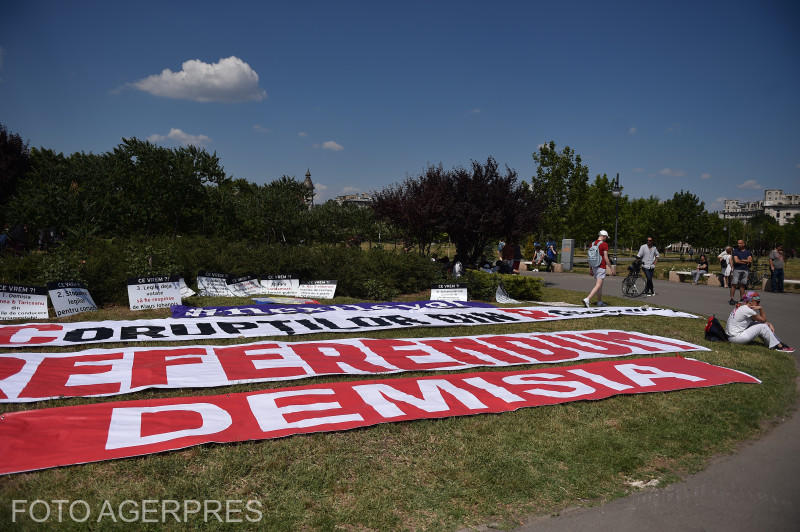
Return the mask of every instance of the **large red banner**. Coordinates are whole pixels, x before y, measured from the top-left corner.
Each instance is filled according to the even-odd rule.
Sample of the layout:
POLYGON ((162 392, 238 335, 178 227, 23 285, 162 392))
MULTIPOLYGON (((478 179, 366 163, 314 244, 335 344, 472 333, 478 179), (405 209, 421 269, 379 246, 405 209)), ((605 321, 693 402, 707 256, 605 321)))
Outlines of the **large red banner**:
POLYGON ((458 370, 481 366, 497 367, 674 352, 706 351, 704 347, 673 339, 633 332, 614 330, 589 330, 585 331, 407 339, 349 339, 313 342, 263 342, 231 346, 129 347, 112 350, 95 349, 71 353, 24 353, 0 354, 0 402, 28 402, 62 397, 118 395, 155 387, 162 388, 214 387, 241 383, 289 380, 332 374, 379 374, 409 371, 458 370))
POLYGON ((0 474, 4 474, 149 454, 213 442, 231 442, 277 438, 306 433, 345 430, 388 422, 512 411, 517 409, 582 400, 597 400, 616 395, 668 391, 734 383, 759 383, 757 379, 741 372, 678 356, 602 362, 537 370, 452 374, 421 377, 332 383, 223 395, 116 402, 8 413, 0 417, 0 474))

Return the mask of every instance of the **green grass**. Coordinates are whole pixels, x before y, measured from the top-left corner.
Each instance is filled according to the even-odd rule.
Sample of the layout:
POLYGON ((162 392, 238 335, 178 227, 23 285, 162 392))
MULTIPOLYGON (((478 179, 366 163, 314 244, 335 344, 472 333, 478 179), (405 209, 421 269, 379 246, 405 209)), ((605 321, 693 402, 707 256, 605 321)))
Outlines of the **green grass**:
MULTIPOLYGON (((609 317, 519 325, 381 331, 358 336, 383 337, 457 336, 509 332, 618 328, 677 338, 709 347, 713 350, 696 354, 698 359, 748 372, 764 382, 760 385, 735 384, 705 389, 616 397, 605 400, 526 409, 508 413, 386 424, 356 430, 223 445, 211 444, 160 454, 0 477, 0 523, 9 523, 11 499, 86 499, 97 513, 104 499, 116 506, 125 499, 258 499, 264 513, 258 528, 273 530, 320 529, 454 529, 494 522, 510 528, 532 514, 550 514, 575 504, 593 504, 629 493, 632 480, 671 482, 703 467, 713 455, 731 451, 739 441, 755 436, 788 412, 795 399, 795 368, 792 356, 768 351, 762 347, 707 343, 702 336, 704 321, 650 317, 609 317)), ((202 390, 153 390, 112 398, 80 399, 0 406, 0 412, 132 399, 205 395, 358 379, 354 376, 317 378, 285 383, 263 383, 202 390)), ((545 299, 578 303, 583 294, 545 287, 545 299)), ((129 316, 126 310, 104 309, 98 317, 117 319, 129 316)), ((216 529, 224 526, 195 519, 191 528, 216 529)), ((83 529, 86 525, 51 522, 51 528, 83 529)), ((193 304, 236 304, 233 300, 195 300, 193 304)), ((102 529, 129 528, 127 524, 104 521, 102 529)), ((309 335, 295 340, 339 338, 344 335, 309 335)), ((630 304, 629 300, 609 296, 609 303, 630 304)), ((138 524, 137 528, 162 529, 161 524, 138 524)), ((32 529, 42 526, 28 521, 19 524, 32 529)), ((417 293, 406 300, 425 298, 417 293)))

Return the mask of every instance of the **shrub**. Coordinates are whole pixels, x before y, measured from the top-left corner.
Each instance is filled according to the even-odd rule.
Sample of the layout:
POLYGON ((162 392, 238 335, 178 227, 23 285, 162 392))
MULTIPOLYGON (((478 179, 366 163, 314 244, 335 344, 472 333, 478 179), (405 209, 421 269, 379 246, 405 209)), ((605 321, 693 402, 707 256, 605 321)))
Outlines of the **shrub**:
POLYGON ((463 278, 466 283, 471 298, 494 302, 497 285, 501 280, 510 297, 520 300, 541 300, 543 284, 543 279, 534 277, 517 275, 490 273, 477 270, 468 270, 463 278))
POLYGON ((295 273, 302 279, 331 279, 337 281, 337 295, 373 299, 390 300, 398 294, 423 291, 442 278, 439 266, 428 259, 415 254, 405 254, 377 249, 365 250, 329 245, 312 246, 258 245, 219 238, 187 237, 158 237, 150 239, 85 239, 78 242, 69 242, 50 252, 19 257, 0 256, 0 282, 43 286, 47 281, 78 280, 86 283, 95 301, 100 305, 113 303, 127 305, 127 278, 143 275, 182 275, 191 286, 195 283, 197 272, 202 270, 223 272, 235 275, 252 274, 261 276, 280 273, 295 273))

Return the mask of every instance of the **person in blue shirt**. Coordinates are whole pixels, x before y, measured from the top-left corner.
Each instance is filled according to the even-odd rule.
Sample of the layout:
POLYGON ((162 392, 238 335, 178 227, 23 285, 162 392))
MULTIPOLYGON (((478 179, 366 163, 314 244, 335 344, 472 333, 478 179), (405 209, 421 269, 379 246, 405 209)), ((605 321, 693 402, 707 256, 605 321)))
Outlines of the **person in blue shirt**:
POLYGON ((546 270, 550 272, 553 271, 553 266, 552 266, 556 259, 556 244, 552 237, 548 237, 545 247, 545 259, 547 266, 546 270))

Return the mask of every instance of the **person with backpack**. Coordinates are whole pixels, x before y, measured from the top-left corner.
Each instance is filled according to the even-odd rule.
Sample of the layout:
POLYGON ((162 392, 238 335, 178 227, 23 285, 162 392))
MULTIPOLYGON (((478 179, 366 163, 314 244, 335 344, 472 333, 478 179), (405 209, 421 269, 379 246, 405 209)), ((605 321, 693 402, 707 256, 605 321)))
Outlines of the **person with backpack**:
POLYGON ((588 260, 590 268, 590 273, 596 280, 595 285, 583 302, 586 308, 590 308, 590 301, 593 296, 597 295, 597 301, 596 306, 600 307, 609 306, 602 299, 602 287, 608 269, 611 275, 615 275, 615 265, 612 264, 608 254, 608 245, 606 242, 609 236, 607 231, 601 229, 597 239, 593 242, 588 251, 588 260))
POLYGON ((655 295, 654 291, 653 280, 654 269, 659 257, 659 253, 656 246, 654 244, 654 240, 652 236, 648 236, 646 244, 642 245, 637 253, 637 257, 642 260, 642 269, 644 272, 646 279, 646 286, 643 295, 649 297, 655 295))
POLYGON ((766 320, 766 316, 760 300, 759 292, 748 291, 741 298, 740 302, 736 304, 727 321, 725 329, 730 343, 745 344, 750 343, 757 337, 761 337, 770 349, 788 353, 794 353, 794 349, 783 343, 776 337, 773 325, 766 320))
POLYGON ((727 286, 730 288, 731 284, 731 275, 733 270, 732 247, 728 245, 718 256, 720 263, 722 279, 722 284, 723 289, 726 285, 725 283, 727 279, 727 286))
POLYGON ((546 271, 551 272, 553 271, 553 264, 556 260, 557 256, 556 247, 555 249, 556 243, 550 235, 547 238, 545 250, 546 271))

